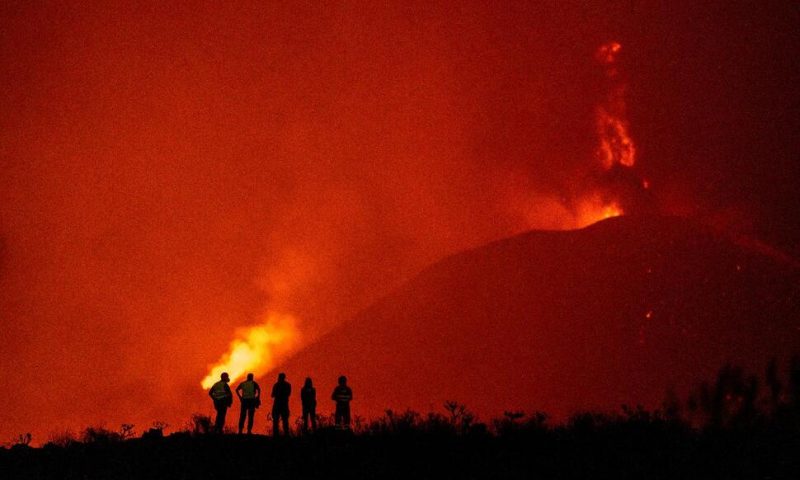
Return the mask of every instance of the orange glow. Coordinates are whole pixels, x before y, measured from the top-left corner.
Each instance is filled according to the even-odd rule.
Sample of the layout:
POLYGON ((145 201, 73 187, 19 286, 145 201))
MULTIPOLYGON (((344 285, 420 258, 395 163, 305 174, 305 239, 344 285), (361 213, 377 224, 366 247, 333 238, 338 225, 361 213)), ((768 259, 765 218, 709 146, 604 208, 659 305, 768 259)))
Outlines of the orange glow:
POLYGON ((611 42, 602 45, 598 48, 596 53, 596 57, 599 62, 603 64, 609 65, 614 63, 617 55, 621 49, 621 45, 617 42, 611 42))
MULTIPOLYGON (((609 170, 616 166, 631 168, 635 165, 636 148, 633 140, 629 133, 628 123, 626 119, 625 85, 618 80, 619 74, 615 64, 622 45, 617 42, 610 42, 599 46, 594 57, 604 67, 605 75, 610 83, 610 89, 605 99, 595 108, 595 121, 597 140, 596 154, 604 170, 609 170)), ((538 196, 524 198, 521 202, 528 228, 561 230, 578 229, 609 218, 624 215, 624 210, 618 201, 614 199, 613 192, 604 194, 598 190, 590 188, 583 192, 579 192, 576 200, 557 199, 538 196)), ((642 179, 642 187, 647 190, 650 186, 648 180, 642 179)), ((520 199, 512 199, 513 208, 519 208, 520 199)))
POLYGON ((246 373, 252 372, 257 375, 264 374, 272 368, 299 344, 299 333, 295 326, 296 322, 293 316, 270 313, 263 324, 242 329, 236 333, 236 337, 231 343, 228 352, 222 356, 216 364, 209 367, 209 372, 200 385, 205 389, 210 388, 220 377, 221 373, 228 372, 232 382, 244 377, 246 373))
MULTIPOLYGON (((0 10, 3 56, 0 135, 0 317, 0 366, 13 390, 0 410, 0 444, 26 431, 43 444, 51 431, 134 422, 139 430, 160 419, 179 429, 192 412, 210 413, 212 405, 200 386, 226 369, 236 380, 249 371, 268 375, 301 349, 363 312, 441 258, 531 229, 576 229, 615 215, 644 213, 649 205, 671 213, 699 216, 730 202, 749 211, 752 189, 795 161, 794 149, 780 152, 778 140, 794 147, 792 123, 772 129, 769 120, 788 119, 793 105, 778 86, 793 84, 794 68, 782 78, 766 50, 777 44, 734 28, 711 29, 699 49, 696 16, 665 19, 654 9, 610 8, 600 2, 508 2, 334 2, 322 8, 315 2, 58 2, 19 2, 0 10), (646 164, 651 188, 639 197, 637 170, 646 164), (103 395, 88 394, 86 382, 96 382, 103 395), (758 169, 761 158, 770 158, 770 170, 758 169), (718 81, 720 71, 737 81, 718 81)), ((291 378, 308 374, 326 385, 321 370, 369 359, 355 349, 371 339, 364 337, 347 359, 328 353, 291 378)), ((793 192, 788 182, 764 184, 768 194, 793 192)), ((353 378, 360 400, 378 386, 353 378)), ((444 400, 420 389, 419 398, 437 404, 444 400)), ((466 330, 455 315, 453 329, 466 330)))
POLYGON ((615 202, 606 202, 599 198, 595 197, 583 201, 579 206, 575 215, 575 228, 582 228, 597 222, 610 218, 623 215, 625 211, 615 202))
POLYGON ((616 165, 631 167, 636 163, 636 148, 633 140, 629 132, 629 127, 626 117, 625 84, 618 80, 619 74, 615 66, 616 58, 622 46, 616 42, 610 42, 599 47, 596 57, 600 63, 604 65, 606 76, 611 83, 611 89, 604 103, 596 108, 595 123, 599 142, 597 153, 601 163, 605 169, 609 169, 616 165))
POLYGON ((532 229, 555 230, 568 230, 579 229, 609 218, 624 215, 624 210, 617 202, 611 201, 596 193, 586 195, 573 205, 568 205, 557 199, 533 196, 523 197, 512 201, 512 208, 523 215, 527 228, 532 229))
POLYGON ((628 133, 627 123, 622 118, 607 107, 598 107, 596 111, 596 126, 599 138, 598 154, 604 168, 609 169, 618 164, 628 167, 632 167, 635 162, 636 147, 628 133))

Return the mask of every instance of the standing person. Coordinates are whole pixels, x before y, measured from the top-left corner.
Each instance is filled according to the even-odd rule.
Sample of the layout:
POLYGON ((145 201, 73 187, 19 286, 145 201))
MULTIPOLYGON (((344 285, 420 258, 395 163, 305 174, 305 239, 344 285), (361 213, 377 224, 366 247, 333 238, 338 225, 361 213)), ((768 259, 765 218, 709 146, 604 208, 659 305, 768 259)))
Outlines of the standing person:
POLYGON ((232 405, 232 393, 228 384, 230 380, 227 372, 223 372, 220 377, 220 381, 216 382, 209 390, 209 396, 212 398, 216 414, 214 429, 215 433, 223 433, 227 409, 232 405))
POLYGON ((352 399, 352 392, 351 388, 347 386, 347 378, 344 376, 340 376, 338 380, 338 385, 333 391, 331 398, 336 402, 335 419, 335 424, 338 429, 349 429, 351 420, 350 411, 350 402, 352 399))
POLYGON ((285 435, 289 436, 289 424, 288 420, 289 414, 289 398, 291 394, 291 385, 287 382, 285 373, 278 374, 278 381, 274 384, 271 395, 274 400, 272 410, 273 430, 273 434, 276 438, 279 434, 279 420, 281 421, 285 435))
POLYGON ((303 426, 303 431, 308 431, 309 417, 313 432, 316 431, 317 424, 316 419, 316 391, 313 385, 311 377, 307 377, 301 392, 303 426))
POLYGON ((260 387, 254 380, 254 373, 248 373, 247 380, 239 384, 235 390, 241 406, 238 428, 239 434, 242 434, 245 421, 245 417, 247 417, 247 435, 251 434, 256 409, 260 404, 260 396, 261 392, 260 387))

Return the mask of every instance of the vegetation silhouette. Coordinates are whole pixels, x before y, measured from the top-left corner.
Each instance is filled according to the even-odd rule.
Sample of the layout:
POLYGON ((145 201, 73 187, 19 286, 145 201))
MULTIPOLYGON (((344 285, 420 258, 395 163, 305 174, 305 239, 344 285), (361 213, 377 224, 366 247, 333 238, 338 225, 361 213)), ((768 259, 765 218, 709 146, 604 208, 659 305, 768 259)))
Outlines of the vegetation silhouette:
MULTIPOLYGON (((800 467, 800 358, 794 358, 782 376, 780 365, 772 360, 761 377, 732 365, 723 366, 714 381, 701 385, 684 400, 669 392, 662 408, 651 412, 639 406, 622 406, 618 413, 584 412, 573 415, 565 423, 553 424, 543 412, 506 411, 501 417, 484 423, 464 405, 455 401, 446 401, 441 412, 387 411, 382 416, 366 421, 354 416, 350 432, 336 429, 337 415, 320 416, 316 433, 277 440, 265 435, 215 435, 210 416, 194 414, 183 429, 164 437, 165 424, 158 422, 136 439, 134 425, 124 424, 116 431, 91 426, 76 436, 69 432, 54 435, 42 448, 30 448, 31 436, 23 434, 0 452, 0 474, 5 478, 127 478, 131 479, 190 478, 318 478, 320 474, 335 478, 531 478, 639 477, 646 478, 797 478, 800 467)), ((298 418, 297 429, 304 427, 298 418)))

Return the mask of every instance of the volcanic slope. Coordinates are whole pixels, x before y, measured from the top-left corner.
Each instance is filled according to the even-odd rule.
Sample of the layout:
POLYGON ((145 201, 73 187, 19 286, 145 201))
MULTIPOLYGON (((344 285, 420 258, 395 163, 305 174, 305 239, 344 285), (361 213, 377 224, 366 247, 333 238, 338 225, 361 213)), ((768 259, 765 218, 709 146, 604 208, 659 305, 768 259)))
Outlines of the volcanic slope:
POLYGON ((800 350, 800 273, 796 268, 740 247, 725 237, 682 219, 658 217, 618 217, 575 231, 532 231, 445 258, 425 270, 396 291, 288 360, 281 369, 297 382, 311 374, 320 390, 322 412, 327 411, 326 398, 337 376, 346 373, 354 390, 354 412, 369 417, 386 409, 440 410, 444 400, 459 400, 485 418, 511 409, 544 410, 560 417, 580 409, 617 409, 622 403, 659 407, 669 387, 682 396, 701 381, 713 379, 720 366, 729 361, 761 372, 769 357, 784 358, 800 350))

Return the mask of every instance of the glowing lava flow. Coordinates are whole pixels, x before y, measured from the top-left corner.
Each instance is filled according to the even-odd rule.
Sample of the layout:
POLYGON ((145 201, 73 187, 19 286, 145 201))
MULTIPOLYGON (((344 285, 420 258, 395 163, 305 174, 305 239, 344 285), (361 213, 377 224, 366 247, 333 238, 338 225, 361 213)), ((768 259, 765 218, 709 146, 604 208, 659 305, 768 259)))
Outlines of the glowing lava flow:
POLYGON ((263 324, 242 329, 236 332, 235 338, 231 343, 228 352, 222 356, 217 363, 209 367, 209 374, 200 382, 203 388, 208 389, 219 379, 222 372, 228 372, 232 382, 251 372, 257 375, 266 373, 297 346, 299 339, 299 333, 296 327, 296 322, 293 316, 270 313, 263 324))

